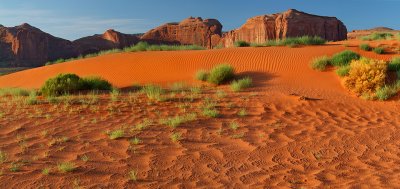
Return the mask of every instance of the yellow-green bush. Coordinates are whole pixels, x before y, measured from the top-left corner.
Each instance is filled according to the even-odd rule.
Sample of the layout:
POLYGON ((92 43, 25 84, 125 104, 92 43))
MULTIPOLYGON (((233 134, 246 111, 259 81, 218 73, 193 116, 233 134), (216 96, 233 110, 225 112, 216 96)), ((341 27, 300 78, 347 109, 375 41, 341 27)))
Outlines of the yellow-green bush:
POLYGON ((348 76, 344 79, 344 84, 347 88, 355 93, 360 96, 367 94, 373 94, 379 89, 384 86, 387 70, 387 65, 386 61, 363 58, 359 60, 353 60, 350 65, 350 70, 348 76))

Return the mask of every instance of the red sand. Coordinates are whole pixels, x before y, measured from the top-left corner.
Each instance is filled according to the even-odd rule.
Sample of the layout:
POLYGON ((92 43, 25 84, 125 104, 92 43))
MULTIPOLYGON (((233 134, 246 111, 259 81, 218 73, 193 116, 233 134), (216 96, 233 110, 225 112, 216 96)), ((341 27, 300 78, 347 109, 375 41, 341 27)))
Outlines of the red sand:
POLYGON ((281 47, 253 48, 236 48, 217 50, 178 52, 148 52, 115 54, 24 71, 0 77, 0 87, 15 87, 38 88, 47 79, 60 73, 76 73, 82 76, 95 75, 103 77, 119 87, 126 87, 136 83, 155 83, 166 84, 178 81, 195 82, 193 76, 197 70, 221 63, 230 63, 242 74, 250 75, 254 78, 255 87, 243 93, 230 93, 226 86, 217 88, 229 92, 227 97, 219 99, 214 95, 216 89, 209 89, 185 111, 198 112, 202 101, 208 96, 218 100, 218 108, 223 116, 219 118, 208 118, 201 116, 196 121, 182 125, 175 129, 157 123, 142 131, 126 134, 125 138, 118 140, 109 140, 103 132, 122 128, 130 128, 148 118, 156 120, 184 113, 177 105, 185 105, 178 102, 149 103, 143 95, 133 102, 127 94, 121 97, 121 102, 111 103, 108 96, 102 96, 100 104, 88 106, 76 105, 51 105, 19 106, 5 98, 1 101, 3 115, 0 119, 0 147, 9 154, 9 161, 5 163, 0 183, 1 188, 51 187, 72 186, 77 179, 79 185, 88 188, 233 188, 326 188, 395 188, 400 186, 399 156, 400 136, 399 131, 400 119, 398 115, 399 108, 397 100, 386 102, 365 101, 352 96, 341 86, 339 78, 331 71, 321 72, 313 71, 308 65, 314 57, 334 54, 347 48, 361 53, 365 56, 388 60, 395 54, 381 55, 359 51, 357 41, 347 41, 351 46, 333 45, 295 48, 281 47), (61 174, 56 169, 57 162, 70 161, 77 163, 78 169, 71 173, 61 174), (12 161, 28 159, 32 162, 22 167, 22 171, 14 173, 8 170, 12 161), (48 147, 49 139, 68 136, 71 141, 48 147), (129 138, 138 137, 143 141, 133 153, 129 142, 129 138), (169 138, 171 132, 181 132, 183 139, 178 143, 172 143, 169 138), (132 182, 127 179, 127 173, 132 169, 138 169, 138 181, 132 182), (23 153, 20 148, 21 139, 15 135, 25 136, 28 148, 23 153), (48 176, 41 175, 41 169, 52 166, 52 173, 48 176), (239 118, 237 112, 244 107, 250 115, 239 118), (229 129, 229 124, 236 120, 240 125, 238 130, 229 129), (81 160, 82 155, 88 155, 91 159, 86 163, 81 160), (299 96, 307 96, 309 100, 299 100, 299 96), (110 106, 120 110, 110 113, 110 106), (41 136, 42 131, 48 131, 48 136, 41 136))

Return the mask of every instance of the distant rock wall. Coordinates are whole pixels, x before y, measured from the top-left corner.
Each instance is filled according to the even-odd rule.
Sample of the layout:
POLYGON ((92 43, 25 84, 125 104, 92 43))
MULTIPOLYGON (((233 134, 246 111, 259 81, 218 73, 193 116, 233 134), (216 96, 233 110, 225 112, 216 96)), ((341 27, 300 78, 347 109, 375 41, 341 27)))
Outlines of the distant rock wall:
POLYGON ((199 17, 195 18, 191 17, 184 20, 179 23, 173 23, 165 24, 149 31, 142 36, 140 40, 151 42, 149 43, 168 44, 176 44, 189 45, 193 44, 201 46, 208 48, 212 48, 218 44, 222 36, 222 27, 221 23, 217 20, 213 19, 208 19, 204 20, 199 17))
POLYGON ((347 30, 345 25, 341 21, 334 17, 328 17, 312 15, 292 9, 285 12, 276 14, 258 16, 248 19, 246 23, 241 27, 235 30, 233 30, 225 34, 222 41, 225 47, 233 46, 235 41, 245 41, 251 43, 262 43, 268 40, 275 39, 282 39, 288 37, 295 37, 308 35, 309 36, 319 36, 329 41, 347 40, 347 30))

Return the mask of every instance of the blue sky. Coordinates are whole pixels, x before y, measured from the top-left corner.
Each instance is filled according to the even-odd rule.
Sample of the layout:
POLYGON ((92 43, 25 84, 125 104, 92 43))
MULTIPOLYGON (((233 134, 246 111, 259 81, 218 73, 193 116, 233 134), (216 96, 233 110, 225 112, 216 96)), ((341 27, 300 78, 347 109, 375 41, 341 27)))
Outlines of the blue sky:
POLYGON ((0 7, 0 24, 7 26, 15 26, 25 22, 37 27, 55 36, 73 40, 81 37, 103 32, 108 29, 112 28, 125 33, 142 33, 163 23, 179 21, 190 16, 200 16, 204 18, 217 18, 224 26, 223 30, 227 31, 241 26, 248 18, 258 15, 281 12, 291 8, 314 14, 328 16, 336 16, 344 22, 349 30, 369 28, 379 26, 385 26, 400 30, 400 0, 276 0, 1 0, 0 7))

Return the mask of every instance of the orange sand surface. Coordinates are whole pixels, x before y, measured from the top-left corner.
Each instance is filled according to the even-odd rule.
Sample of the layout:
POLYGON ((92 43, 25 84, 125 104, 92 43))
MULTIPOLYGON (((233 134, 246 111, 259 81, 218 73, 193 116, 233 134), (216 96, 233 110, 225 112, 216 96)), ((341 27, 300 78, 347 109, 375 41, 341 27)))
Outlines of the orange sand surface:
MULTIPOLYGON (((349 48, 367 57, 388 60, 397 55, 393 52, 383 55, 358 50, 359 41, 354 40, 320 46, 293 48, 284 47, 246 48, 233 48, 217 50, 174 52, 147 52, 114 54, 23 71, 0 77, 0 87, 39 88, 45 80, 60 73, 74 73, 84 76, 94 75, 103 77, 119 87, 128 87, 135 83, 154 83, 166 85, 180 80, 195 85, 200 84, 192 78, 197 70, 210 68, 214 65, 222 63, 232 64, 240 75, 247 75, 253 78, 255 86, 241 93, 231 93, 228 86, 205 86, 202 93, 194 97, 192 101, 185 101, 188 92, 174 96, 173 100, 162 102, 151 102, 142 94, 123 94, 113 103, 109 94, 101 94, 97 103, 88 105, 80 101, 72 103, 25 105, 10 97, 0 98, 0 149, 8 154, 8 159, 1 165, 0 188, 53 188, 81 186, 87 188, 307 188, 396 188, 400 186, 400 131, 399 101, 375 102, 362 100, 349 94, 342 86, 338 77, 333 71, 319 72, 312 70, 309 66, 310 61, 317 56, 330 55, 349 48), (173 128, 160 123, 159 119, 192 113, 198 114, 197 119, 173 128), (218 119, 201 115, 201 107, 207 97, 214 101, 221 115, 218 119), (62 173, 56 169, 59 162, 74 162, 77 168, 73 172, 62 173), (117 129, 125 130, 124 137, 111 141, 105 133, 117 129), (155 122, 142 130, 134 129, 147 118, 155 122), (182 133, 182 139, 178 142, 171 142, 170 135, 174 132, 182 133), (133 169, 138 171, 137 181, 129 181, 128 172, 133 169), (9 171, 15 161, 22 165, 19 172, 9 171), (42 168, 51 168, 50 175, 42 175, 42 168), (142 141, 134 146, 130 140, 136 137, 142 141), (249 115, 238 116, 238 112, 244 108, 249 115), (51 143, 62 137, 68 137, 68 141, 51 143), (229 125, 236 121, 240 126, 235 130, 229 125), (87 162, 81 159, 84 155, 90 158, 87 162), (216 94, 225 91, 225 97, 216 94)), ((385 42, 390 47, 398 45, 385 42)), ((74 98, 90 98, 84 96, 74 98)))

